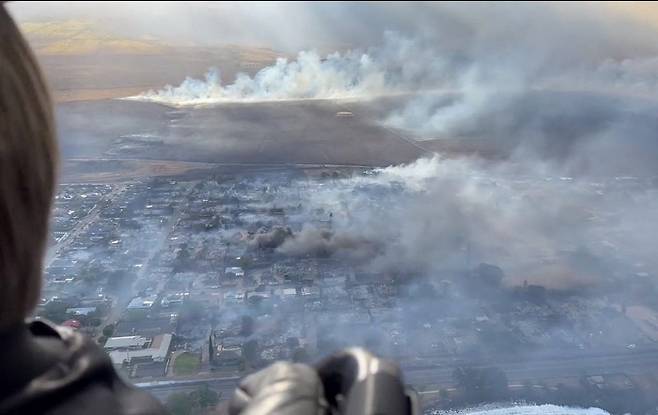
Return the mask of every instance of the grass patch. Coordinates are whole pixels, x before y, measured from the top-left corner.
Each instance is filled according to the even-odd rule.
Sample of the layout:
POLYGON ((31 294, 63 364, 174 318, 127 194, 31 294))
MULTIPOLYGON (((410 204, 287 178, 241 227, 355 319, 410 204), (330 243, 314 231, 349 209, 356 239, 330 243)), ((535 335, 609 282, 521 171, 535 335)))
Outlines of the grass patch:
POLYGON ((187 375, 196 374, 200 366, 200 356, 197 354, 186 352, 180 355, 175 359, 174 364, 174 373, 177 375, 187 375))

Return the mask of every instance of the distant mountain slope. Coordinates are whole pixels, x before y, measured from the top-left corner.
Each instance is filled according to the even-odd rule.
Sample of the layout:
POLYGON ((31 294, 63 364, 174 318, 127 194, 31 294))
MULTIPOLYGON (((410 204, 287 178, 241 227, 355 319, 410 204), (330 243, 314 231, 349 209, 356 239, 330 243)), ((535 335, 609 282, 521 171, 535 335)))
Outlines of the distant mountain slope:
POLYGON ((42 56, 80 55, 89 54, 161 54, 166 52, 168 47, 156 40, 123 38, 112 34, 99 31, 92 22, 81 20, 69 20, 66 21, 26 22, 21 24, 21 28, 37 53, 42 56))
POLYGON ((280 54, 265 48, 224 45, 210 48, 191 44, 172 44, 151 37, 133 38, 105 30, 99 24, 85 20, 59 20, 51 21, 21 22, 20 26, 41 62, 57 102, 114 98, 138 93, 150 88, 160 88, 167 84, 177 84, 187 76, 201 76, 211 67, 217 67, 225 80, 231 81, 238 72, 253 73, 261 68, 273 63, 280 54))

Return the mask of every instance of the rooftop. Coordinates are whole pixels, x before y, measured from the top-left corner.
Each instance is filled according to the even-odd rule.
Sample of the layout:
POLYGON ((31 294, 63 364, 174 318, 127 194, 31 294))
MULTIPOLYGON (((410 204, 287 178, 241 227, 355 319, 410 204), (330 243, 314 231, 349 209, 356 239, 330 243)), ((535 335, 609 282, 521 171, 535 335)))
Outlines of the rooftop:
POLYGON ((140 336, 121 336, 119 337, 110 337, 106 342, 104 347, 106 350, 123 349, 140 349, 144 347, 150 343, 150 339, 140 336))
POLYGON ((161 362, 166 360, 169 350, 172 338, 172 334, 164 334, 153 338, 152 347, 144 349, 120 351, 116 350, 110 352, 109 355, 114 365, 121 365, 125 362, 130 363, 132 359, 141 358, 151 359, 156 362, 161 362))
POLYGON ((152 296, 141 297, 137 297, 132 300, 129 304, 127 308, 130 309, 146 309, 151 308, 157 299, 157 295, 150 295, 152 296))
POLYGON ((240 267, 226 267, 225 270, 225 274, 233 274, 239 277, 245 276, 244 275, 244 270, 240 267))

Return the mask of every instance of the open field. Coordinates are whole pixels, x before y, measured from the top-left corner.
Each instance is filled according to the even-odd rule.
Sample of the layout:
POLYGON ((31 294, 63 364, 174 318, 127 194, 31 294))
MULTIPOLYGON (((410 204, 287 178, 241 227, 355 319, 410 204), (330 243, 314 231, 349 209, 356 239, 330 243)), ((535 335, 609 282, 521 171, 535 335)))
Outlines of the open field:
POLYGON ((158 89, 167 84, 177 85, 188 76, 202 78, 210 67, 220 68, 223 82, 231 82, 239 71, 252 74, 261 68, 270 65, 282 54, 266 48, 241 46, 227 44, 210 48, 192 44, 174 44, 156 38, 133 36, 116 31, 108 30, 90 20, 69 20, 35 21, 21 22, 20 26, 37 56, 51 88, 54 102, 98 100, 134 95, 149 89, 158 89))
POLYGON ((60 179, 61 183, 108 183, 135 180, 146 177, 165 176, 175 176, 198 170, 206 170, 215 166, 214 164, 163 160, 114 160, 92 159, 70 159, 64 161, 61 170, 60 179))
POLYGON ((200 360, 198 354, 191 353, 185 352, 176 357, 174 364, 174 371, 176 375, 187 375, 194 374, 198 371, 200 364, 200 360))
POLYGON ((272 63, 277 56, 273 53, 252 59, 245 51, 229 49, 210 50, 205 48, 190 48, 188 49, 173 49, 171 53, 135 55, 130 54, 66 55, 37 55, 50 86, 56 102, 65 102, 75 100, 95 100, 128 96, 151 89, 158 89, 167 84, 177 85, 188 76, 202 79, 207 70, 212 67, 221 68, 222 80, 230 83, 238 72, 253 73, 257 70, 272 63))
POLYGON ((426 153, 418 145, 394 132, 380 126, 373 119, 356 117, 350 118, 337 117, 335 113, 346 110, 346 104, 327 101, 306 101, 248 104, 229 104, 212 107, 175 109, 155 104, 112 100, 88 102, 75 102, 58 105, 59 125, 64 158, 149 159, 220 163, 302 163, 383 166, 411 161, 426 153))

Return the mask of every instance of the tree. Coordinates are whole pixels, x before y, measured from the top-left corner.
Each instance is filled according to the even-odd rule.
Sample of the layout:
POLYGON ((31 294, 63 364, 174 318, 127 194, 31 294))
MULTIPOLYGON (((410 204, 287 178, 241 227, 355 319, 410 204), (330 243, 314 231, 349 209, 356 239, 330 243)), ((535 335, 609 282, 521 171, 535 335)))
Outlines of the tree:
POLYGON ((85 325, 94 327, 98 327, 101 323, 101 319, 97 317, 91 317, 86 320, 86 324, 85 325))
POLYGON ((112 336, 114 332, 115 328, 114 324, 107 324, 102 330, 103 337, 104 336, 108 338, 112 336))
POLYGON ((239 261, 240 267, 244 268, 242 269, 247 269, 251 266, 253 262, 251 258, 247 256, 242 256, 239 261))
POLYGON ((71 305, 65 302, 59 301, 51 301, 46 304, 41 315, 45 318, 54 322, 55 323, 61 323, 68 318, 66 311, 71 305))
POLYGON ((192 414, 193 406, 194 403, 188 393, 182 392, 173 393, 168 397, 165 405, 168 411, 173 415, 188 415, 192 414))
POLYGON ((199 415, 203 413, 209 408, 216 406, 219 401, 219 395, 216 391, 212 390, 206 385, 205 385, 189 393, 179 392, 169 395, 165 404, 166 407, 169 412, 174 415, 199 415))
POLYGON ((219 401, 219 396, 217 392, 209 388, 208 385, 204 385, 204 386, 190 393, 191 399, 201 408, 207 408, 215 406, 219 401))
POLYGON ((255 323, 253 317, 246 315, 241 317, 241 326, 240 335, 247 337, 253 335, 255 323))

